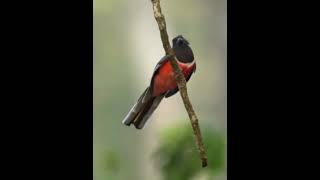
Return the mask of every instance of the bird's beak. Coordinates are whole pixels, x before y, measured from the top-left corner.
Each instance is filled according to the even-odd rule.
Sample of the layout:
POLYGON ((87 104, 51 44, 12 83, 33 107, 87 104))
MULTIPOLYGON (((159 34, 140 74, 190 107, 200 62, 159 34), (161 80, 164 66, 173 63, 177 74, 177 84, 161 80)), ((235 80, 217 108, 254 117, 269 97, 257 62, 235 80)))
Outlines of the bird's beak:
POLYGON ((182 38, 178 38, 177 40, 177 44, 182 44, 183 43, 183 39, 182 38))

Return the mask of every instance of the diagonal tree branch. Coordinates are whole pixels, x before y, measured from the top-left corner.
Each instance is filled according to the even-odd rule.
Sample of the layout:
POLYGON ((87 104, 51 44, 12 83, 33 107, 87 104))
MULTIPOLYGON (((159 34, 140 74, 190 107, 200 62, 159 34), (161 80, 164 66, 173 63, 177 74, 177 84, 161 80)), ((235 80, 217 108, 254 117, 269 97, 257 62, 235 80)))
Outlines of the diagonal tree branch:
POLYGON ((202 139, 197 117, 188 96, 185 77, 182 73, 182 72, 177 63, 176 58, 172 49, 169 42, 168 34, 166 28, 166 24, 164 16, 161 11, 160 0, 151 0, 153 7, 154 16, 158 24, 159 29, 163 46, 166 53, 166 54, 171 56, 170 61, 172 66, 174 70, 176 81, 182 98, 190 119, 198 147, 200 155, 200 158, 202 162, 202 167, 206 167, 207 165, 207 158, 202 139))

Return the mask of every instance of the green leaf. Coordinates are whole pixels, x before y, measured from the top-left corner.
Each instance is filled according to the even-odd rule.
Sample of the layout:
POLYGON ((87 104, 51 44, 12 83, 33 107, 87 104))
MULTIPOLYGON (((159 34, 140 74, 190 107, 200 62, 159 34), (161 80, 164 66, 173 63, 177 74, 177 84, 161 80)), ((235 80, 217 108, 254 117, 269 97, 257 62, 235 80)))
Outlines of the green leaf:
POLYGON ((198 150, 194 138, 195 138, 191 127, 188 123, 164 130, 161 134, 160 143, 158 150, 154 153, 154 157, 162 173, 165 177, 165 179, 172 180, 178 180, 183 179, 187 180, 191 178, 200 172, 205 171, 213 176, 224 169, 225 145, 225 141, 223 136, 212 128, 202 129, 202 136, 208 158, 208 162, 209 164, 207 168, 202 168, 198 150))

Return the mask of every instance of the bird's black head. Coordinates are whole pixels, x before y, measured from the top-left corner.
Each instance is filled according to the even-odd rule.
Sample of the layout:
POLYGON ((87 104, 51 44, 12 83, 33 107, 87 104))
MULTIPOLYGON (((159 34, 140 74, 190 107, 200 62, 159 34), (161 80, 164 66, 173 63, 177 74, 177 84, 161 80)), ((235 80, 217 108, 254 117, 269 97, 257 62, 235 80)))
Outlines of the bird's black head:
POLYGON ((192 50, 189 45, 189 42, 181 35, 179 35, 172 40, 173 46, 173 51, 174 51, 176 56, 179 61, 185 63, 189 63, 193 61, 194 60, 194 56, 192 50))

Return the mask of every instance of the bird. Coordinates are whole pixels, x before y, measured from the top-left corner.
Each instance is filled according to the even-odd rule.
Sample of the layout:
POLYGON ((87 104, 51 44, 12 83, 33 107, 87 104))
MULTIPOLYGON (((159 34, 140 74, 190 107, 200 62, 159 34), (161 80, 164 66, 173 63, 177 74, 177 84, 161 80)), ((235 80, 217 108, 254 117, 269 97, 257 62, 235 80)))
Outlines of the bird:
MULTIPOLYGON (((156 110, 163 98, 168 98, 174 95, 179 91, 175 78, 174 71, 170 61, 171 55, 164 55, 156 65, 153 72, 151 80, 149 85, 140 96, 137 101, 130 110, 125 117, 121 123, 127 126, 134 125, 136 129, 143 129, 146 123, 155 110, 156 110)), ((181 34, 172 39, 172 50, 173 50, 177 60, 177 63, 183 74, 187 83, 192 75, 196 70, 196 64, 194 59, 194 55, 189 43, 181 34)))

